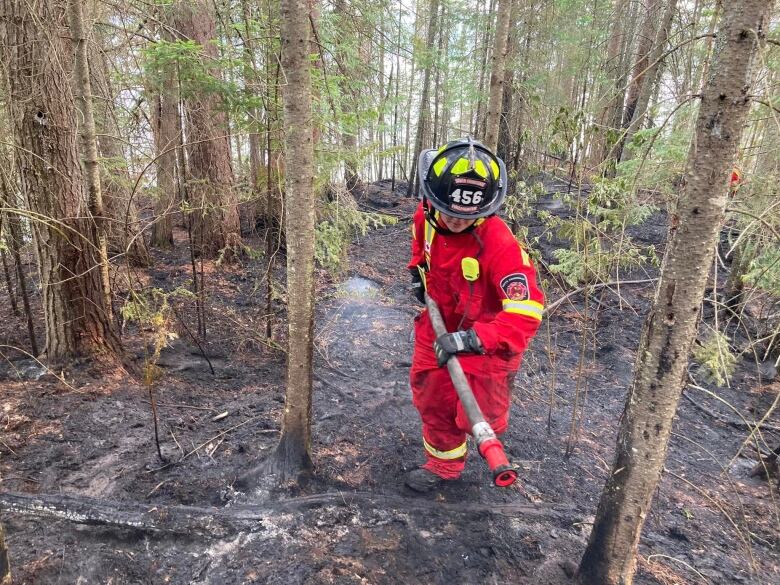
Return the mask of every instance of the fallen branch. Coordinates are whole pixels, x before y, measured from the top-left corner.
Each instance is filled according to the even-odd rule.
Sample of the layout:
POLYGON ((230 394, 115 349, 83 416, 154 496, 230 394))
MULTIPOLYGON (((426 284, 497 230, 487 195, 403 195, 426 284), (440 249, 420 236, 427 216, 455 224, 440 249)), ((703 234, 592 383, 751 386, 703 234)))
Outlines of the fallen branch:
POLYGON ((9 493, 0 493, 0 507, 5 514, 15 513, 46 518, 54 518, 85 525, 112 527, 156 534, 189 535, 211 538, 222 538, 238 532, 253 532, 263 529, 262 520, 268 511, 258 507, 250 510, 203 508, 184 506, 159 506, 144 504, 114 502, 85 497, 51 494, 32 495, 9 493))
POLYGON ((175 505, 170 506, 108 501, 89 497, 54 494, 41 494, 35 495, 0 492, 0 507, 4 514, 18 514, 63 520, 84 525, 108 527, 161 535, 187 535, 220 540, 237 533, 256 532, 264 529, 263 522, 275 513, 293 510, 303 511, 327 506, 344 507, 358 506, 363 513, 369 508, 380 510, 394 510, 399 513, 440 512, 484 516, 489 514, 518 518, 551 518, 572 524, 578 516, 573 505, 558 504, 440 502, 413 497, 367 492, 331 492, 256 504, 235 504, 228 508, 199 507, 175 505))
POLYGON ((685 392, 682 393, 683 397, 685 398, 700 410, 709 416, 725 424, 741 429, 747 429, 751 431, 755 430, 757 426, 760 426, 761 430, 766 430, 780 432, 780 426, 772 425, 765 423, 758 424, 740 420, 733 418, 724 416, 709 409, 695 400, 685 392))

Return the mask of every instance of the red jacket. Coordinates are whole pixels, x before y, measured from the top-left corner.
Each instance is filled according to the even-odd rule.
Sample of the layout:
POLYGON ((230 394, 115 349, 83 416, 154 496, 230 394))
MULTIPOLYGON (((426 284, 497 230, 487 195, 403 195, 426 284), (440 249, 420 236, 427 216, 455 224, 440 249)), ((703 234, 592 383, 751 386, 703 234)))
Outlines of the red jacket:
MULTIPOLYGON (((521 356, 541 323, 544 296, 537 286, 535 270, 527 254, 521 247, 503 220, 496 216, 478 220, 478 225, 471 232, 443 235, 438 234, 427 221, 421 204, 415 214, 412 227, 412 256, 409 267, 427 264, 426 289, 439 306, 449 332, 473 328, 480 339, 487 356, 468 355, 458 356, 466 373, 482 371, 487 367, 503 371, 514 371, 519 367, 521 356), (466 257, 476 258, 479 263, 479 276, 472 284, 464 278, 461 262, 466 257)), ((418 367, 438 367, 432 346, 436 336, 425 310, 418 319, 415 333, 418 349, 415 353, 418 367), (431 351, 419 351, 426 347, 431 351)))

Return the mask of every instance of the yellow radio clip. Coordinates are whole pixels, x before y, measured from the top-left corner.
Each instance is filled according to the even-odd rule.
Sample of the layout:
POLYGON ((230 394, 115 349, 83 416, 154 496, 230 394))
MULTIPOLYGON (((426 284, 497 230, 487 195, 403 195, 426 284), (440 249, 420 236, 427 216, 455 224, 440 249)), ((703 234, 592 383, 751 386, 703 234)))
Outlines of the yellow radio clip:
POLYGON ((462 271, 464 279, 470 282, 476 281, 479 277, 480 270, 479 263, 477 259, 472 257, 464 257, 461 262, 462 271))

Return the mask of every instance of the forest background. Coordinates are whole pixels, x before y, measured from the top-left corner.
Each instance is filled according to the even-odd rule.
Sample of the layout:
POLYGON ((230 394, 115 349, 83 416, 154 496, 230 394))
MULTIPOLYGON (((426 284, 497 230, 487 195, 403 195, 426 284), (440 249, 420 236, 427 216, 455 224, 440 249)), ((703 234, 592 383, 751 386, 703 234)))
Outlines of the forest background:
MULTIPOLYGON (((221 271, 252 265, 252 295, 262 297, 263 313, 245 334, 248 346, 288 355, 287 400, 274 472, 289 479, 310 468, 314 291, 349 272, 349 244, 374 229, 389 229, 400 220, 392 210, 366 206, 364 196, 381 188, 399 200, 417 193, 416 159, 420 150, 468 135, 483 139, 508 163, 510 190, 504 216, 537 262, 552 307, 576 298, 584 348, 598 335, 588 319, 596 293, 615 289, 622 310, 621 282, 656 281, 666 244, 635 242, 630 230, 661 214, 674 233, 687 197, 703 191, 724 198, 709 223, 718 236, 689 242, 707 256, 692 273, 705 307, 681 351, 686 382, 711 389, 730 388, 733 373, 751 363, 763 393, 773 397, 764 410, 749 413, 731 405, 760 469, 770 493, 777 492, 771 473, 780 447, 764 434, 776 416, 780 329, 780 199, 777 192, 780 127, 776 78, 780 38, 770 2, 685 0, 477 0, 284 2, 197 0, 138 2, 127 0, 1 0, 0 245, 11 334, 0 345, 10 380, 24 368, 62 384, 77 385, 79 367, 109 364, 142 383, 154 411, 164 349, 183 340, 207 356, 211 349, 210 325, 220 310, 221 271), (735 122, 710 160, 696 159, 707 95, 737 95, 711 118, 735 122), (176 250, 187 256, 186 277, 176 286, 149 275, 176 250), (746 29, 743 65, 726 60, 729 26, 746 29), (539 206, 557 180, 554 208, 539 206), (547 258, 540 251, 552 240, 564 242, 547 258), (695 363, 693 379, 686 365, 691 344, 695 363)), ((622 561, 600 559, 606 574, 633 574, 640 519, 636 521, 622 561)), ((641 491, 650 499, 663 467, 667 439, 648 443, 660 454, 657 471, 641 491)), ((671 421, 681 389, 672 386, 671 411, 671 421)), ((574 401, 572 430, 583 424, 574 401)))

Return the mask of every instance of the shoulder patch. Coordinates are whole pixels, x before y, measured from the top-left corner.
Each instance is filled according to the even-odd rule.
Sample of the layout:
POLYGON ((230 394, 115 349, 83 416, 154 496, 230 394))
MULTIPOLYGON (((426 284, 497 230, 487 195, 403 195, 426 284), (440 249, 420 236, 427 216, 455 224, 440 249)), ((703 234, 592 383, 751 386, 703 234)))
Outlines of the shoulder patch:
POLYGON ((506 297, 511 300, 519 301, 528 300, 529 298, 529 290, 527 276, 522 273, 513 273, 504 277, 500 282, 500 286, 506 297))

